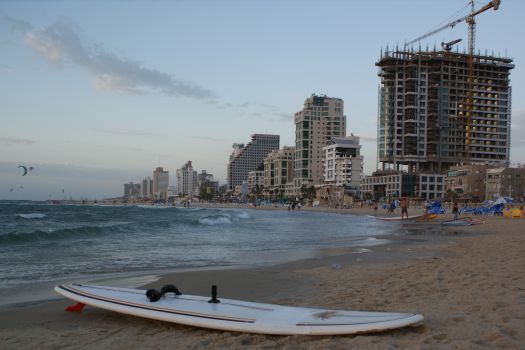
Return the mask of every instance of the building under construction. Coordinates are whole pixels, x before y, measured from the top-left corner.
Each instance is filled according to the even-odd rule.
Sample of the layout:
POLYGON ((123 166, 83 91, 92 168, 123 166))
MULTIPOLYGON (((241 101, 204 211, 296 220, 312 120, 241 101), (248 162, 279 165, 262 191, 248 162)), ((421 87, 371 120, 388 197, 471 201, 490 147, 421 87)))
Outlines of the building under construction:
POLYGON ((379 69, 380 80, 378 118, 378 156, 379 168, 397 170, 403 169, 412 172, 444 172, 449 166, 461 163, 478 163, 504 165, 509 163, 510 141, 511 103, 510 70, 514 67, 512 59, 479 54, 471 56, 465 53, 451 52, 449 47, 441 51, 386 50, 381 52, 380 60, 375 64, 379 69))

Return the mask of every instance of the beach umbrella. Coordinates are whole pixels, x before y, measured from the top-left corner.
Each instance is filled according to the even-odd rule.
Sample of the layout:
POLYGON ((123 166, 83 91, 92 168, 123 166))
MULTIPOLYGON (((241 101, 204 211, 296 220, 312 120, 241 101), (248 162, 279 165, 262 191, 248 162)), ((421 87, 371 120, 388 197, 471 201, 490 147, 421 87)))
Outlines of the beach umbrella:
POLYGON ((494 200, 493 205, 505 204, 508 203, 506 199, 504 198, 506 197, 499 197, 495 202, 494 200))
POLYGON ((495 202, 491 200, 486 200, 482 203, 484 207, 485 206, 490 206, 495 202))

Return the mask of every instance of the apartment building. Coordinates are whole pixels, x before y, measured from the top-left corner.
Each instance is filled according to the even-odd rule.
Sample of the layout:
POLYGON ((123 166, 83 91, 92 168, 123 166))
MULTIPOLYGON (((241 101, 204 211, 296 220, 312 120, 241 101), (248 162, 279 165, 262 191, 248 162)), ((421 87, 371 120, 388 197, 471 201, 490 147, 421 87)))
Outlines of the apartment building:
POLYGON ((361 147, 358 136, 351 135, 346 137, 335 137, 329 142, 327 146, 323 147, 323 161, 322 161, 324 173, 323 179, 325 185, 330 185, 341 186, 346 185, 358 189, 360 186, 363 174, 363 157, 360 153, 361 147))
POLYGON ((279 191, 279 193, 285 194, 287 185, 293 183, 294 177, 294 169, 295 147, 284 146, 282 149, 271 151, 264 160, 264 185, 267 190, 272 191, 279 191))
POLYGON ((320 96, 313 94, 305 100, 303 109, 295 114, 294 119, 296 132, 295 137, 296 144, 295 149, 294 187, 298 195, 302 185, 310 186, 313 185, 318 185, 323 183, 323 147, 327 145, 334 137, 342 137, 346 136, 346 118, 344 114, 344 103, 342 99, 329 97, 322 95, 320 96))

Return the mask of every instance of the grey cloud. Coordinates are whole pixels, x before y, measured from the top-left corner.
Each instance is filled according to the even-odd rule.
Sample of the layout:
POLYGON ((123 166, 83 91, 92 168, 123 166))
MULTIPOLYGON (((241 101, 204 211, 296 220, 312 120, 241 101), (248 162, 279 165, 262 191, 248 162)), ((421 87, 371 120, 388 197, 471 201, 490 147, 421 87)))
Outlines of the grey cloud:
POLYGON ((202 136, 188 136, 188 138, 200 140, 210 141, 215 142, 227 142, 229 141, 223 138, 218 138, 202 136))
POLYGON ((293 114, 289 113, 279 112, 274 114, 282 120, 285 121, 293 121, 293 114))
POLYGON ((147 137, 151 137, 162 136, 161 134, 144 131, 135 129, 110 129, 106 130, 99 130, 99 131, 113 135, 122 136, 134 136, 147 137))
POLYGON ((9 66, 4 64, 0 64, 0 70, 6 73, 12 73, 13 71, 13 69, 9 66))
POLYGON ((21 20, 16 19, 9 16, 8 16, 2 15, 4 16, 0 16, 0 21, 8 24, 12 33, 24 33, 29 31, 32 29, 32 25, 28 22, 21 20))
POLYGON ((33 140, 26 139, 12 138, 4 137, 0 137, 0 145, 12 145, 16 144, 23 145, 28 145, 35 144, 35 141, 33 140))
POLYGON ((105 50, 100 45, 89 45, 80 38, 78 27, 71 23, 63 20, 57 22, 45 28, 35 30, 28 23, 3 16, 3 20, 8 22, 13 30, 24 34, 24 41, 38 53, 44 57, 52 64, 59 66, 66 64, 72 64, 82 68, 95 76, 93 82, 95 89, 131 94, 138 94, 157 93, 172 96, 180 96, 199 99, 212 99, 215 95, 212 91, 178 79, 167 73, 154 69, 144 67, 142 63, 125 58, 119 57, 112 53, 105 50))

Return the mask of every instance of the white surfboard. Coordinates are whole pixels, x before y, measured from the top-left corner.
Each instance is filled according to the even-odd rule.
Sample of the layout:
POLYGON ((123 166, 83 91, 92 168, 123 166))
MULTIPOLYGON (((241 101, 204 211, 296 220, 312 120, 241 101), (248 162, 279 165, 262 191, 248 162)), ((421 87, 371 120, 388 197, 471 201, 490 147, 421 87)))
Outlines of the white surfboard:
MULTIPOLYGON (((375 217, 376 219, 386 221, 402 221, 402 218, 399 216, 393 216, 391 217, 375 217)), ((411 220, 423 217, 423 215, 414 215, 406 217, 405 216, 404 220, 411 220)))
POLYGON ((274 305, 219 298, 220 303, 209 303, 209 297, 186 295, 165 294, 161 299, 152 303, 145 294, 145 290, 74 284, 55 286, 55 291, 65 297, 80 303, 130 315, 193 326, 223 330, 266 334, 285 335, 305 334, 314 335, 328 335, 376 332, 403 327, 417 323, 423 320, 423 316, 418 314, 332 310, 274 305))

